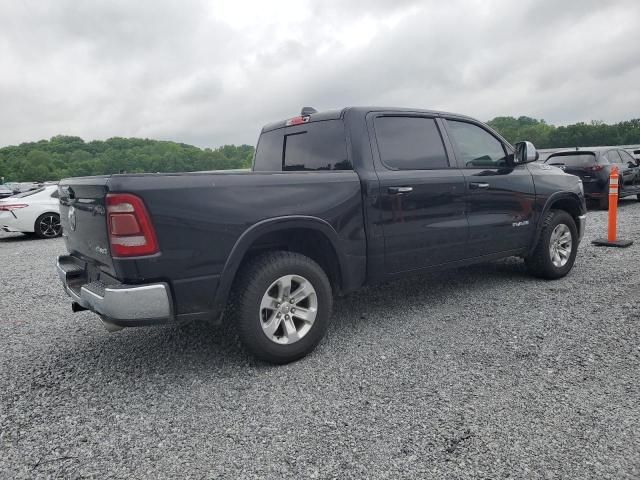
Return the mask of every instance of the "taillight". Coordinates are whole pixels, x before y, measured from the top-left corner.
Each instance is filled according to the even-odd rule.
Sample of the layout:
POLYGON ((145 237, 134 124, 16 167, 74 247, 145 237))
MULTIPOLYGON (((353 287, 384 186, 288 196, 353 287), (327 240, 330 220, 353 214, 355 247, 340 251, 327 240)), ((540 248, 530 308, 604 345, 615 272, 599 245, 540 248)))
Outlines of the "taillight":
POLYGON ((107 194, 106 204, 108 231, 112 257, 127 257, 152 255, 160 252, 154 228, 147 210, 142 200, 135 195, 122 193, 107 194))
POLYGON ((22 208, 28 207, 28 205, 26 204, 0 204, 0 211, 11 211, 22 208))
POLYGON ((592 166, 586 167, 587 172, 588 171, 595 172, 603 170, 605 168, 604 165, 601 165, 597 164, 592 166))

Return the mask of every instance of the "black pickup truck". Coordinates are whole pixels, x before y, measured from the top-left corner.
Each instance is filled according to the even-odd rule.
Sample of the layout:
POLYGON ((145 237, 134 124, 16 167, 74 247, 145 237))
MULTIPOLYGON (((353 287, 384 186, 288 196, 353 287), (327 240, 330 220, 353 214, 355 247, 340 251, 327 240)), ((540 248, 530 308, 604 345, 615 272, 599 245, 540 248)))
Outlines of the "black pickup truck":
POLYGON ((358 107, 322 112, 306 107, 300 116, 264 126, 258 141, 252 171, 116 175, 66 179, 60 182, 61 217, 68 254, 58 258, 57 269, 74 311, 89 309, 99 314, 108 329, 193 320, 229 320, 247 349, 259 358, 276 363, 290 362, 309 353, 322 339, 329 323, 334 295, 351 292, 359 288, 435 268, 459 266, 511 256, 522 257, 533 274, 548 279, 561 278, 571 270, 584 229, 586 209, 581 179, 553 167, 533 162, 539 157, 532 144, 523 141, 514 147, 485 124, 465 116, 417 109, 358 107))

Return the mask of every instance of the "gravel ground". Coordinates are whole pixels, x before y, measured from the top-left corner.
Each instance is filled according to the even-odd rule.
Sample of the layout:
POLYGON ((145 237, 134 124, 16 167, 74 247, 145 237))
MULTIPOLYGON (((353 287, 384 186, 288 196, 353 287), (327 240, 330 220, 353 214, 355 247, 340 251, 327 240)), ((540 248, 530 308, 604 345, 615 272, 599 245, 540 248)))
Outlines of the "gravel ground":
POLYGON ((574 270, 566 279, 548 282, 532 279, 516 259, 410 279, 363 291, 338 301, 328 337, 312 355, 294 364, 276 368, 256 362, 226 340, 221 329, 206 325, 137 329, 108 334, 91 312, 72 314, 53 269, 54 256, 64 251, 62 240, 31 240, 19 235, 0 234, 0 386, 0 478, 67 477, 122 478, 126 477, 273 478, 640 478, 640 328, 639 301, 640 203, 625 200, 621 206, 621 236, 638 242, 626 250, 595 248, 589 241, 605 232, 606 212, 592 211, 574 270))

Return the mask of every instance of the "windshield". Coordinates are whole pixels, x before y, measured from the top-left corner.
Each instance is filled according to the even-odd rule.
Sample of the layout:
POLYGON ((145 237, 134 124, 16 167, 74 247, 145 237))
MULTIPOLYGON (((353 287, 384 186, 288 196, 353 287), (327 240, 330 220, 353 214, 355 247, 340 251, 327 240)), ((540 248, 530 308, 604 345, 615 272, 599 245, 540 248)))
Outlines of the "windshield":
POLYGON ((577 167, 583 167, 593 165, 595 162, 595 154, 591 153, 582 153, 578 154, 564 154, 552 155, 547 159, 546 163, 551 165, 560 164, 568 166, 577 167))

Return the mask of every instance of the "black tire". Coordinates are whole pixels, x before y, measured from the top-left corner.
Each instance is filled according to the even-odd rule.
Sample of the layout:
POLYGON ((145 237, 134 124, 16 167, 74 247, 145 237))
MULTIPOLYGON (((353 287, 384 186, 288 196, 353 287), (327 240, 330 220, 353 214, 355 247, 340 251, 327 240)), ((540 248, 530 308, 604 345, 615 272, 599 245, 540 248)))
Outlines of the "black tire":
POLYGON ((576 225, 573 217, 565 211, 561 210, 552 210, 545 214, 542 228, 538 242, 532 254, 525 259, 528 268, 531 274, 538 277, 548 279, 557 279, 566 276, 572 268, 574 264, 577 252, 578 244, 578 234, 576 225), (572 245, 570 253, 566 263, 562 266, 555 266, 551 258, 550 247, 551 236, 556 227, 561 224, 567 225, 571 235, 572 245))
POLYGON ((313 260, 301 254, 285 251, 275 251, 258 256, 246 264, 239 273, 231 293, 229 304, 229 320, 237 332, 242 345, 257 358, 274 364, 285 364, 299 359, 312 352, 326 333, 331 315, 333 299, 331 285, 324 270, 313 260), (288 275, 294 275, 302 277, 312 285, 317 303, 315 319, 310 328, 300 339, 290 344, 281 344, 271 339, 263 329, 264 318, 261 303, 271 286, 279 279, 288 275))
POLYGON ((59 237, 63 231, 60 222, 60 216, 56 213, 49 212, 41 215, 36 220, 34 226, 34 232, 37 237, 42 238, 52 238, 59 237))

